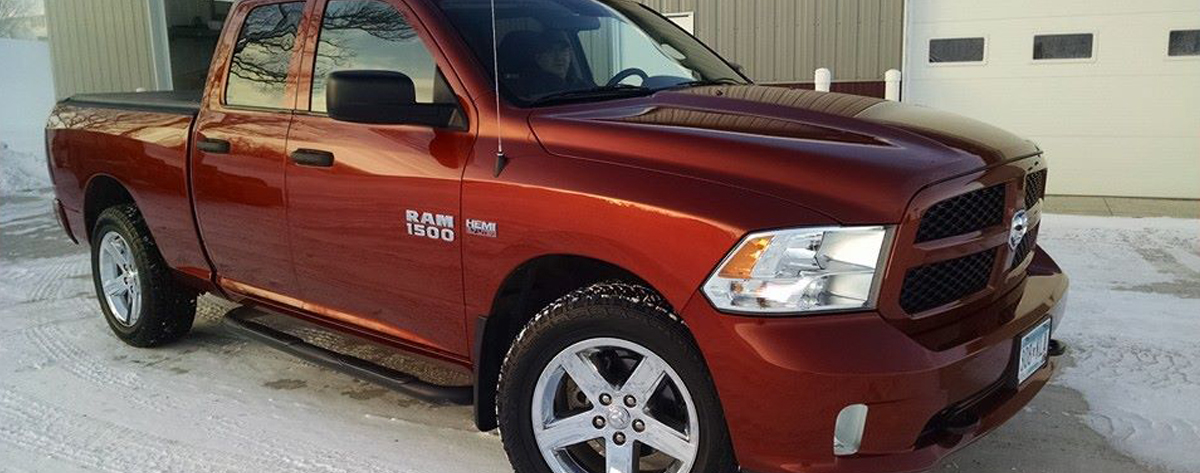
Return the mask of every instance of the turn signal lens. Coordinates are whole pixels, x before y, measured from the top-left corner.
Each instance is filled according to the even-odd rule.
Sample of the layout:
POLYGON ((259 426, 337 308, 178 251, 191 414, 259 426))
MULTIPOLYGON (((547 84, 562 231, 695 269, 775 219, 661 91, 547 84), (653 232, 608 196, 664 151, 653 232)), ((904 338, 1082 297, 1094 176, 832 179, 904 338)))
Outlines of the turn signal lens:
POLYGON ((891 230, 887 226, 869 227, 824 227, 791 229, 756 233, 748 236, 730 253, 704 285, 704 292, 717 308, 725 311, 770 314, 778 314, 863 309, 873 307, 878 284, 878 268, 884 257, 883 252, 891 230))
POLYGON ((732 278, 737 279, 750 277, 751 272, 764 251, 770 244, 772 236, 766 236, 753 239, 740 246, 736 252, 731 256, 728 262, 721 270, 719 276, 726 278, 732 278))

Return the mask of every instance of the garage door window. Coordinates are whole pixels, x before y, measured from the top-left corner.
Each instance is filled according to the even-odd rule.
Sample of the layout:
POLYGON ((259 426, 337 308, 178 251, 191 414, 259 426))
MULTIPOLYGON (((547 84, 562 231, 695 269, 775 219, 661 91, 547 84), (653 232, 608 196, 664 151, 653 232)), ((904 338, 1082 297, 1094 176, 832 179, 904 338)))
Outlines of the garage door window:
POLYGON ((929 45, 929 63, 960 63, 983 62, 985 53, 985 38, 976 37, 974 38, 953 38, 931 39, 929 45))
POLYGON ((1064 34, 1038 35, 1034 37, 1033 60, 1074 59, 1088 59, 1093 57, 1093 34, 1064 34))
POLYGON ((1168 54, 1172 57, 1200 56, 1200 30, 1176 30, 1170 32, 1168 54))

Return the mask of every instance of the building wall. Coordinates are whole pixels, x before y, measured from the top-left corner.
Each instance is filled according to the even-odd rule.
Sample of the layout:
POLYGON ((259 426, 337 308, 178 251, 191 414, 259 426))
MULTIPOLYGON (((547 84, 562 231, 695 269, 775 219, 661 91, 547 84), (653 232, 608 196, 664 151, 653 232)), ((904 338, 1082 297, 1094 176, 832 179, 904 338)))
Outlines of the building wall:
POLYGON ((1200 56, 1168 57, 1168 39, 1170 30, 1200 29, 1200 3, 1195 0, 1057 0, 1012 0, 1005 2, 964 2, 960 0, 909 0, 909 47, 904 84, 904 101, 960 113, 1005 128, 1039 143, 1051 164, 1048 191, 1053 194, 1200 199, 1200 56), (1032 58, 1034 34, 1093 33, 1092 58, 1036 61, 1032 58), (976 62, 930 64, 929 39, 979 37, 985 38, 984 60, 976 62))
POLYGON ((141 88, 152 90, 159 88, 160 80, 156 75, 150 16, 151 9, 148 0, 48 0, 45 6, 57 98, 63 98, 77 93, 131 91, 141 88))
MULTIPOLYGON (((49 45, 43 41, 0 38, 0 65, 15 65, 11 67, 0 67, 0 121, 0 142, 6 143, 15 151, 42 156, 44 149, 43 130, 46 118, 54 105, 49 45)), ((0 163, 1 168, 9 163, 0 163)))
POLYGON ((812 82, 814 69, 825 67, 833 71, 834 81, 882 81, 885 70, 900 68, 903 46, 903 0, 637 0, 663 13, 694 12, 695 35, 730 60, 744 66, 749 76, 759 82, 812 82))

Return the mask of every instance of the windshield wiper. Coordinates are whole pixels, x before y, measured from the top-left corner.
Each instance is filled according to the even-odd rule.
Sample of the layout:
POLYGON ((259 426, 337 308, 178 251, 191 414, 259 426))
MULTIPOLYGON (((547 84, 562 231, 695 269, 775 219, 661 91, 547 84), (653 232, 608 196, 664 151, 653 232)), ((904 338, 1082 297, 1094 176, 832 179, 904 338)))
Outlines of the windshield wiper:
POLYGON ((656 91, 645 87, 625 84, 615 84, 585 89, 565 91, 550 94, 534 100, 530 104, 535 106, 580 100, 618 98, 632 97, 648 95, 656 91))
POLYGON ((708 79, 688 81, 678 83, 665 88, 666 89, 671 89, 686 88, 715 85, 742 85, 743 83, 735 79, 729 78, 720 78, 718 79, 708 79))

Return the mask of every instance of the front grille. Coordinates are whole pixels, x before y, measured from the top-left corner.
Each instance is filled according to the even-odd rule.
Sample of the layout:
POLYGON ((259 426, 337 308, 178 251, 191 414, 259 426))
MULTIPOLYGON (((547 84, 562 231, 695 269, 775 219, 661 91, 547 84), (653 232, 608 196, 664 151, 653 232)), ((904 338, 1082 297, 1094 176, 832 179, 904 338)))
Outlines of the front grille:
POLYGON ((1042 170, 1037 172, 1027 175, 1025 179, 1025 195, 1024 202, 1026 210, 1032 208, 1038 201, 1044 197, 1045 191, 1047 171, 1042 170))
POLYGON ((1021 264, 1035 247, 1038 227, 1035 227, 1030 230, 1014 250, 1010 269, 1016 268, 1020 264, 1021 264))
POLYGON ((987 286, 997 251, 993 248, 979 253, 909 269, 905 277, 900 296, 900 305, 907 313, 916 314, 958 300, 987 288, 987 286))
POLYGON ((1005 187, 1001 184, 954 197, 935 204, 923 214, 916 238, 917 243, 959 235, 984 229, 1002 222, 1004 213, 1005 187))

